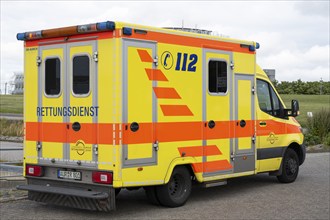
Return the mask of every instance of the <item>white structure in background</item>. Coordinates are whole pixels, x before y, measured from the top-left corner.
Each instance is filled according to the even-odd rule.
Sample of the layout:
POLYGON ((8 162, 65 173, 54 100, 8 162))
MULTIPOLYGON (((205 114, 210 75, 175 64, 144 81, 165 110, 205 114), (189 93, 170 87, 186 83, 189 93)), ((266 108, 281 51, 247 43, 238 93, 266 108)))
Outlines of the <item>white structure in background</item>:
POLYGON ((14 81, 12 83, 13 87, 14 87, 12 91, 12 94, 23 94, 24 84, 24 76, 23 72, 14 72, 14 81))
POLYGON ((270 81, 274 82, 276 80, 275 77, 275 69, 264 69, 265 73, 266 73, 270 80, 270 81))

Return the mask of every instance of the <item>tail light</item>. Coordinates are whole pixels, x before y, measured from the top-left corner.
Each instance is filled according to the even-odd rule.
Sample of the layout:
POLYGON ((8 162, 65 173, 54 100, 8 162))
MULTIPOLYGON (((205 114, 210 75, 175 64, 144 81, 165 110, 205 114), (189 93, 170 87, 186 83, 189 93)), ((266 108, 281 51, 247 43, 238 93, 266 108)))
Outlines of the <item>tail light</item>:
POLYGON ((95 183, 108 184, 112 184, 113 180, 113 174, 108 172, 93 172, 92 175, 92 181, 95 183))
POLYGON ((43 167, 39 166, 31 165, 26 165, 26 167, 25 172, 27 176, 35 176, 39 177, 43 176, 44 172, 43 174, 43 167))

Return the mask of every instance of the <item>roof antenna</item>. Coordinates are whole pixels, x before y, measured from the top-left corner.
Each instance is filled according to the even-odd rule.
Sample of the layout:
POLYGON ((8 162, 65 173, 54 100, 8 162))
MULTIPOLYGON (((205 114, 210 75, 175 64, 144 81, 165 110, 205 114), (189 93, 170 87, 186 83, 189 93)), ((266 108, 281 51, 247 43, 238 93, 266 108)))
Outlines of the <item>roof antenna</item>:
POLYGON ((184 20, 182 20, 182 30, 184 27, 184 20))

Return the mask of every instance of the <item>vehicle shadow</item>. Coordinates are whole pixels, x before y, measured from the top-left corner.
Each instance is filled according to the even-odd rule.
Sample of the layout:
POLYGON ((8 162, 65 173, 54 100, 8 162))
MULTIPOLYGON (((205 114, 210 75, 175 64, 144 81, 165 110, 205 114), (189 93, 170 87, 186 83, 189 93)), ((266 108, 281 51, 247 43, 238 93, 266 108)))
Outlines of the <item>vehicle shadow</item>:
MULTIPOLYGON (((144 190, 141 187, 140 189, 131 191, 126 189, 122 190, 117 197, 116 202, 117 210, 108 213, 75 209, 51 205, 44 205, 44 208, 49 208, 53 211, 74 213, 78 215, 82 215, 85 217, 95 218, 95 213, 99 217, 109 217, 124 218, 128 216, 134 216, 138 213, 140 217, 144 216, 148 218, 148 214, 157 212, 162 213, 172 210, 165 207, 150 204, 145 194, 144 190)), ((196 184, 193 185, 192 193, 186 206, 194 206, 201 202, 219 198, 224 199, 228 199, 236 197, 239 194, 255 190, 259 190, 264 187, 270 187, 274 184, 278 184, 276 177, 272 177, 267 174, 259 174, 259 175, 229 179, 227 185, 208 188, 204 188, 196 184)))

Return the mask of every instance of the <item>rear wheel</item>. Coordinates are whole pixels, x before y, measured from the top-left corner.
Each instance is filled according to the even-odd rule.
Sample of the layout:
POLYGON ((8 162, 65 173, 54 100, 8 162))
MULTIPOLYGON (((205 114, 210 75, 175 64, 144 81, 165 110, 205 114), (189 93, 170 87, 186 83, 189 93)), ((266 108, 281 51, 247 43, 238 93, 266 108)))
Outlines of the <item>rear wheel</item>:
POLYGON ((289 148, 288 148, 284 156, 282 164, 282 174, 278 176, 277 177, 280 183, 290 183, 295 181, 297 177, 299 170, 299 159, 297 154, 293 149, 289 148))
POLYGON ((157 197, 156 190, 156 186, 147 186, 149 187, 144 187, 146 194, 147 197, 150 203, 154 205, 160 205, 159 201, 157 197))
POLYGON ((191 192, 192 185, 191 176, 189 170, 185 167, 176 167, 173 171, 172 175, 168 183, 164 185, 156 187, 156 194, 159 201, 161 205, 171 207, 178 207, 184 205, 188 199, 189 196, 191 192))
POLYGON ((117 197, 120 192, 121 192, 121 188, 116 188, 115 191, 115 196, 117 197))

